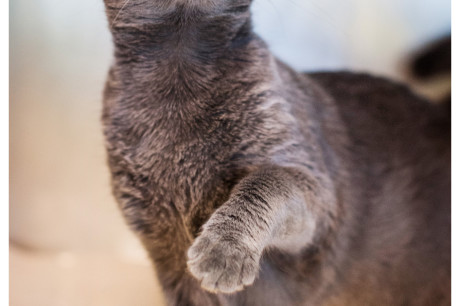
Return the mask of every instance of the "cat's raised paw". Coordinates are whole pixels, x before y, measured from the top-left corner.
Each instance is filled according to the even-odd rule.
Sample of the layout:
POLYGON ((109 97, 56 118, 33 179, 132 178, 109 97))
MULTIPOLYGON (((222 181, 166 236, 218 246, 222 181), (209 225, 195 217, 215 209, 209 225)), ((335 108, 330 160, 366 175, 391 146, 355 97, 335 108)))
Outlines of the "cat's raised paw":
POLYGON ((218 235, 204 231, 195 241, 188 251, 188 267, 193 276, 201 282, 201 286, 205 289, 212 292, 231 293, 242 290, 245 286, 252 285, 258 272, 260 256, 257 251, 253 250, 236 239, 223 238, 218 235))

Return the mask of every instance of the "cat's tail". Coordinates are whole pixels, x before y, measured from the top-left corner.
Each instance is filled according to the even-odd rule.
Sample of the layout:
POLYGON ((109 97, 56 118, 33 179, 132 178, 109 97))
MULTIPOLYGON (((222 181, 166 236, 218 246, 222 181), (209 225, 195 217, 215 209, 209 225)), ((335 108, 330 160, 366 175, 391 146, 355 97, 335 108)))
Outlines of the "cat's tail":
POLYGON ((451 37, 450 35, 433 43, 419 51, 412 59, 409 69, 412 77, 414 79, 420 84, 434 93, 434 95, 431 99, 438 104, 440 122, 440 126, 444 126, 444 131, 450 131, 451 123, 451 37))
POLYGON ((433 43, 422 49, 414 55, 410 63, 409 69, 412 77, 418 82, 423 83, 424 86, 434 88, 432 89, 439 92, 439 96, 435 100, 441 104, 450 112, 451 104, 451 36, 449 35, 433 43))

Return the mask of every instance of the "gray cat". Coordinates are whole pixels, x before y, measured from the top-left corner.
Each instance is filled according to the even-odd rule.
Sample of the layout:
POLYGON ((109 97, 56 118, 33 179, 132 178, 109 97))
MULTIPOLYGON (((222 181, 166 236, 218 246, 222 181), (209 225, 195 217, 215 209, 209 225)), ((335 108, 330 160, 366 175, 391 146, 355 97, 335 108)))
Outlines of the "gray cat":
POLYGON ((104 0, 115 47, 115 60, 110 71, 104 95, 103 123, 115 196, 129 225, 137 234, 151 257, 169 305, 449 305, 450 300, 450 115, 447 107, 432 105, 398 84, 366 75, 346 73, 299 74, 276 59, 261 39, 252 32, 249 0, 104 0))

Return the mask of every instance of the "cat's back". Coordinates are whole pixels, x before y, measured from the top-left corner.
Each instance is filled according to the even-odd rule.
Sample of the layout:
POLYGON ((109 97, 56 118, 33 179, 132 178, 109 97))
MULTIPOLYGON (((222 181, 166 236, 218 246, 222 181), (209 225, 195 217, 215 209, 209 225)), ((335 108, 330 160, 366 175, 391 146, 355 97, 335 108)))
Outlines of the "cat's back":
POLYGON ((386 167, 406 166, 411 167, 423 166, 446 170, 450 168, 450 105, 434 104, 416 95, 408 88, 400 84, 386 79, 363 74, 340 72, 338 73, 322 73, 310 74, 309 76, 319 83, 325 92, 333 98, 339 114, 350 140, 349 149, 355 157, 367 162, 367 165, 375 167, 386 167))
POLYGON ((365 74, 342 72, 336 73, 316 73, 308 75, 323 87, 328 94, 334 98, 340 114, 349 131, 351 138, 356 141, 364 141, 371 146, 373 142, 383 145, 389 149, 404 142, 413 148, 419 148, 423 146, 428 149, 434 145, 440 150, 446 150, 450 148, 450 110, 448 105, 436 105, 416 95, 405 86, 386 79, 365 74))

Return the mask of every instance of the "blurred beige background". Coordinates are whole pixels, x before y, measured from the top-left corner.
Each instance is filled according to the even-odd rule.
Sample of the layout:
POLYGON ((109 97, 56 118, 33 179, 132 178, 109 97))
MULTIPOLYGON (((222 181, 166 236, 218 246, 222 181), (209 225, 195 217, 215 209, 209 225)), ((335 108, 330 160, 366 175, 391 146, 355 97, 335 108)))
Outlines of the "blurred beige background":
POLYGON ((41 305, 45 306, 64 305, 159 305, 161 299, 151 267, 137 241, 127 229, 111 195, 100 124, 101 94, 107 69, 111 59, 110 37, 106 27, 102 1, 82 1, 17 0, 10 3, 10 254, 10 304, 17 306, 41 305))
MULTIPOLYGON (((18 306, 111 305, 163 305, 158 285, 146 256, 133 234, 128 231, 111 195, 100 123, 101 95, 106 72, 111 60, 111 42, 105 19, 102 0, 62 1, 58 0, 10 1, 10 305, 18 306)), ((365 70, 402 79, 399 67, 405 56, 425 43, 450 31, 450 1, 385 0, 257 0, 254 8, 255 28, 269 43, 275 53, 298 69, 332 69, 343 68, 365 70)))

